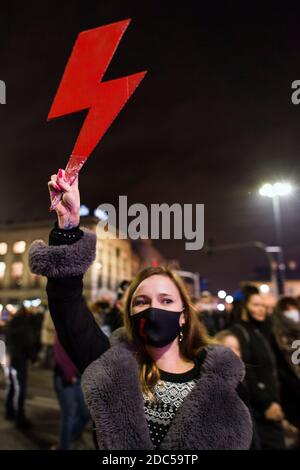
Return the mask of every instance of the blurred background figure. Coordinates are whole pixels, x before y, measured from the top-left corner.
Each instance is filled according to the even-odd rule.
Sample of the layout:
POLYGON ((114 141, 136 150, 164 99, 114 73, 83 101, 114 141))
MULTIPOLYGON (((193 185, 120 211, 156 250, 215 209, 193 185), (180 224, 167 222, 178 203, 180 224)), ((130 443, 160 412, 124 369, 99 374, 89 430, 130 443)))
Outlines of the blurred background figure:
POLYGON ((106 324, 107 320, 107 316, 108 316, 112 308, 113 301, 111 295, 108 295, 102 294, 96 302, 92 302, 90 305, 90 308, 93 314, 95 320, 101 330, 108 336, 110 336, 110 330, 109 325, 106 324))
POLYGON ((90 419, 90 415, 85 403, 80 383, 80 376, 76 368, 73 363, 65 352, 56 336, 54 344, 54 386, 61 409, 60 435, 58 447, 52 447, 52 449, 71 450, 75 442, 82 437, 83 432, 90 419))
POLYGON ((6 370, 7 385, 5 409, 5 417, 9 420, 15 420, 17 428, 24 430, 30 428, 30 423, 25 414, 25 403, 27 387, 28 363, 30 361, 34 362, 37 358, 39 343, 39 339, 37 335, 36 323, 31 312, 24 307, 21 307, 14 316, 7 324, 5 328, 6 345, 9 360, 9 364, 6 370))
POLYGON ((39 363, 42 368, 49 369, 53 369, 54 365, 53 349, 55 340, 55 329, 48 307, 44 314, 41 332, 41 350, 39 356, 39 363))
POLYGON ((275 355, 271 347, 272 335, 272 323, 270 317, 267 316, 267 310, 263 300, 258 290, 255 286, 244 286, 242 293, 243 297, 239 303, 239 310, 236 323, 231 327, 231 331, 237 336, 241 347, 242 358, 246 366, 246 382, 249 393, 249 398, 260 440, 261 449, 285 449, 282 423, 284 415, 280 402, 280 394, 276 360, 275 355))
POLYGON ((125 296, 128 288, 130 284, 130 281, 124 280, 119 284, 117 291, 117 297, 115 302, 109 314, 106 318, 106 323, 110 329, 110 334, 116 330, 124 325, 123 317, 123 313, 125 305, 125 296))
POLYGON ((104 295, 96 302, 91 305, 91 310, 94 315, 95 319, 99 326, 106 335, 110 337, 113 332, 123 326, 123 317, 124 301, 126 292, 130 282, 124 279, 119 285, 116 294, 116 299, 113 303, 111 297, 105 296, 104 295))
MULTIPOLYGON (((297 300, 291 297, 282 297, 278 302, 275 309, 274 318, 274 350, 276 355, 280 388, 282 406, 287 420, 295 426, 299 430, 300 428, 300 365, 293 363, 292 356, 295 350, 292 347, 294 341, 300 339, 300 313, 299 304, 297 300)), ((296 447, 300 448, 299 432, 296 447)))
MULTIPOLYGON (((240 397, 248 407, 250 413, 252 418, 253 426, 253 437, 252 441, 251 450, 261 450, 260 440, 256 426, 254 414, 250 402, 248 386, 245 380, 238 385, 238 392, 240 397)), ((229 330, 223 330, 215 335, 214 339, 220 344, 229 348, 240 358, 242 359, 241 352, 241 347, 239 342, 238 337, 229 330)))
POLYGON ((237 356, 241 358, 241 349, 239 341, 236 335, 235 335, 229 330, 223 330, 215 335, 215 340, 219 343, 231 349, 237 356))
POLYGON ((226 311, 222 312, 217 310, 215 304, 214 299, 212 295, 209 291, 203 291, 200 296, 199 301, 195 305, 196 309, 197 309, 200 321, 204 324, 206 328, 209 335, 212 336, 216 335, 218 332, 226 328, 227 324, 226 311))

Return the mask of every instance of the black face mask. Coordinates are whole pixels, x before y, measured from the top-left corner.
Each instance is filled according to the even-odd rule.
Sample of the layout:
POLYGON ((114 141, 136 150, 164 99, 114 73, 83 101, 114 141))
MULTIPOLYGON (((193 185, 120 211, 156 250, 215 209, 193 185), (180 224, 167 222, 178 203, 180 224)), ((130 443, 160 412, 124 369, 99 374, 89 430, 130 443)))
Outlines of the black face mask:
POLYGON ((161 309, 151 307, 146 309, 141 312, 130 317, 134 334, 145 341, 149 345, 155 347, 163 347, 169 344, 179 335, 181 328, 179 322, 180 316, 183 311, 177 312, 161 309))

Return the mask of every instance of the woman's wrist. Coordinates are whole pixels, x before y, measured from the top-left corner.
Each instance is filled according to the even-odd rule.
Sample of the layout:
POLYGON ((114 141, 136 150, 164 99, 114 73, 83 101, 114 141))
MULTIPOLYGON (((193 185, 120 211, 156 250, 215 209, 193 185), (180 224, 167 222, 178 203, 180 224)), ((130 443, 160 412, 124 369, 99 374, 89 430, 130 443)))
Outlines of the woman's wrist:
POLYGON ((79 226, 80 222, 80 216, 78 215, 69 215, 65 216, 58 216, 58 227, 64 230, 70 230, 74 228, 79 226))

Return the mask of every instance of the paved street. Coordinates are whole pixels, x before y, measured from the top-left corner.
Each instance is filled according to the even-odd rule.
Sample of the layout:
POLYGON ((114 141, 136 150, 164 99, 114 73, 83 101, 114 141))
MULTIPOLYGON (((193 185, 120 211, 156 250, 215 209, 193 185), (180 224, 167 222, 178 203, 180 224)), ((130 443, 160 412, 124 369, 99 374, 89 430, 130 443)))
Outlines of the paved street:
MULTIPOLYGON (((52 371, 37 369, 33 367, 30 370, 29 379, 28 398, 26 402, 26 407, 27 415, 32 423, 32 429, 25 433, 16 429, 13 423, 4 419, 4 404, 5 388, 4 375, 1 369, 0 377, 0 450, 23 450, 48 449, 57 444, 59 429, 60 410, 52 384, 52 371)), ((93 445, 90 428, 88 428, 83 437, 82 441, 75 444, 75 448, 82 449, 94 449, 93 445)))

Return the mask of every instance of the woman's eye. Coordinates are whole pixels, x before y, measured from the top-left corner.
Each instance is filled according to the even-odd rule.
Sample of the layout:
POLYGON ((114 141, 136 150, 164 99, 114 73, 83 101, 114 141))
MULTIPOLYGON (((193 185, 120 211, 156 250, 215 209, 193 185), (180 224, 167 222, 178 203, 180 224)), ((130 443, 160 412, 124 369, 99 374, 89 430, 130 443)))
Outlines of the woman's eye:
POLYGON ((171 299, 164 299, 163 302, 167 304, 169 304, 173 302, 173 300, 171 299))
POLYGON ((140 305, 144 305, 145 303, 146 302, 142 299, 137 299, 134 304, 136 306, 140 305))

